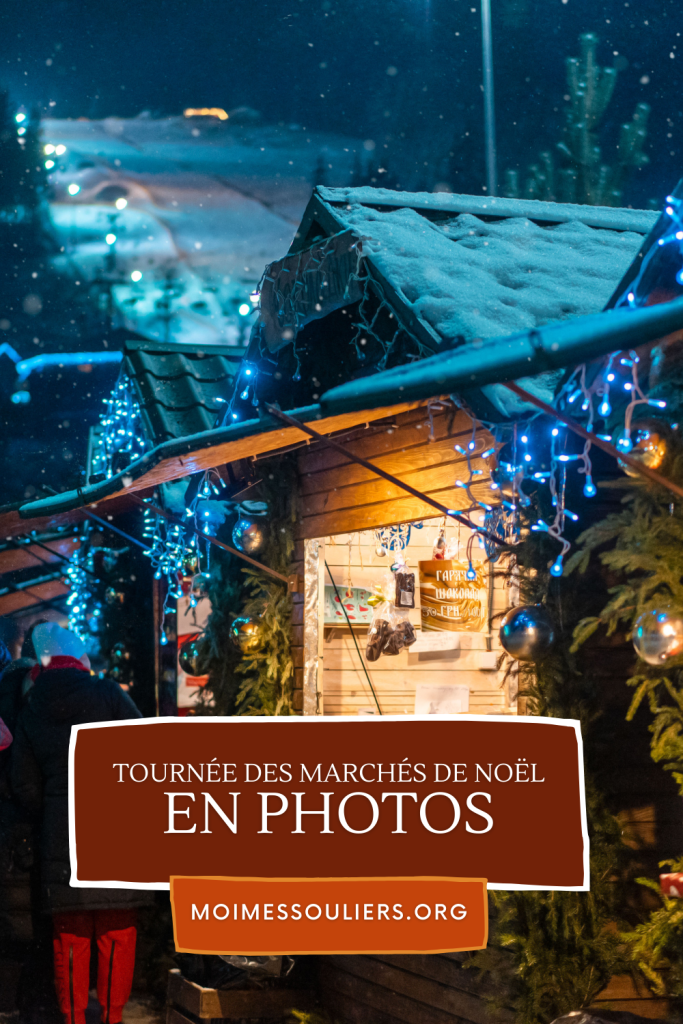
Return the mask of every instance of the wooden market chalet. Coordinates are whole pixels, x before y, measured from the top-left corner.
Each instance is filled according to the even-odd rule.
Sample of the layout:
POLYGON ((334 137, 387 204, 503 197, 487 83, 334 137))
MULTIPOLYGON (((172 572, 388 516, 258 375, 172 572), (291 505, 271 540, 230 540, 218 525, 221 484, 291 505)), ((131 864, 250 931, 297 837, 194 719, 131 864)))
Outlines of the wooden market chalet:
MULTIPOLYGON (((132 341, 124 350, 123 369, 140 406, 146 453, 102 480, 92 459, 83 488, 0 510, 0 616, 59 599, 66 591, 60 569, 74 548, 73 528, 90 515, 132 533, 142 497, 174 515, 179 493, 196 475, 215 468, 230 494, 239 498, 286 453, 296 453, 299 500, 295 556, 287 582, 292 598, 295 678, 292 700, 297 715, 410 714, 436 690, 452 688, 462 712, 523 715, 513 675, 502 670, 496 620, 515 601, 514 584, 494 577, 470 527, 444 515, 491 501, 495 425, 513 422, 549 402, 566 369, 612 351, 646 343, 683 328, 683 312, 678 301, 635 311, 606 312, 635 273, 659 220, 657 213, 444 194, 403 194, 380 189, 316 188, 288 253, 265 270, 259 315, 246 353, 216 345, 205 351, 183 344, 132 341), (459 634, 457 646, 426 641, 419 595, 409 617, 419 637, 416 649, 368 665, 362 654, 368 619, 342 620, 333 598, 337 587, 349 594, 367 589, 392 560, 385 548, 399 535, 408 540, 410 566, 429 562, 441 532, 459 560, 472 561, 484 589, 482 618, 459 634), (19 587, 11 581, 19 568, 23 573, 19 587)), ((355 956, 322 958, 319 985, 337 1020, 383 1024, 485 1024, 492 1019, 482 986, 462 967, 463 953, 438 956, 355 956)), ((639 859, 649 866, 681 846, 680 825, 671 824, 673 795, 661 773, 653 774, 645 739, 629 747, 623 722, 623 700, 605 665, 606 712, 615 722, 615 782, 622 818, 634 828, 639 859)), ((600 1005, 663 1018, 667 1006, 626 978, 615 978, 599 998, 600 1005)), ((155 713, 174 714, 174 655, 155 646, 155 713)), ((151 591, 141 596, 159 621, 162 598, 151 591)))

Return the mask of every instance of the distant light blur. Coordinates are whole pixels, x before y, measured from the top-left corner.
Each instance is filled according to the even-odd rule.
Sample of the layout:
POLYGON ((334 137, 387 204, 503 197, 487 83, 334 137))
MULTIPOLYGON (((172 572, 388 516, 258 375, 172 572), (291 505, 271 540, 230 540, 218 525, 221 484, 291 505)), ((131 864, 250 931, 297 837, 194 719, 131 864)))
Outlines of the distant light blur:
POLYGON ((184 116, 187 117, 206 116, 215 117, 221 120, 227 120, 229 115, 224 109, 214 107, 212 108, 188 108, 184 110, 184 116))

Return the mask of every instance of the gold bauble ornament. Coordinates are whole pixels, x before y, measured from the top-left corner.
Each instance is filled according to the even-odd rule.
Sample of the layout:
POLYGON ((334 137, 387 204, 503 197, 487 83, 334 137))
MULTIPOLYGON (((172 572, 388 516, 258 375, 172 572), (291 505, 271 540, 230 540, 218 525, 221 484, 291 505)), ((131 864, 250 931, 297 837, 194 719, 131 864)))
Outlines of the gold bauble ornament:
POLYGON ((259 642, 259 629, 258 624, 254 619, 245 616, 234 619, 229 631, 231 640, 235 646, 239 648, 243 653, 247 653, 257 647, 259 642))
MULTIPOLYGON (((656 426, 642 426, 632 430, 630 438, 633 447, 628 452, 629 456, 645 466, 654 470, 659 469, 667 456, 668 450, 667 440, 658 430, 656 426)), ((636 478, 640 475, 637 470, 618 459, 620 468, 630 477, 636 478)))

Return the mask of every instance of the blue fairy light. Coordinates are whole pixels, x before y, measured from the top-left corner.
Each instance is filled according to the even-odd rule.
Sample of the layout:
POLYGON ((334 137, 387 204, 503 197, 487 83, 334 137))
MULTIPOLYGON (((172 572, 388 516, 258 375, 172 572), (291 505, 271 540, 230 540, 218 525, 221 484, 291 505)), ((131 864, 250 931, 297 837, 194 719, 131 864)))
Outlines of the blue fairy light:
POLYGON ((609 417, 612 411, 609 401, 605 398, 600 405, 598 410, 600 415, 604 418, 609 417))
POLYGON ((466 573, 466 578, 470 581, 476 580, 476 571, 475 571, 471 560, 470 559, 468 569, 466 573))
POLYGON ((588 476, 583 489, 583 493, 585 497, 590 498, 594 497, 597 493, 597 489, 595 484, 590 476, 588 476))
POLYGON ((550 570, 550 574, 554 577, 561 577, 563 574, 563 566, 562 557, 559 555, 555 562, 551 565, 550 570))

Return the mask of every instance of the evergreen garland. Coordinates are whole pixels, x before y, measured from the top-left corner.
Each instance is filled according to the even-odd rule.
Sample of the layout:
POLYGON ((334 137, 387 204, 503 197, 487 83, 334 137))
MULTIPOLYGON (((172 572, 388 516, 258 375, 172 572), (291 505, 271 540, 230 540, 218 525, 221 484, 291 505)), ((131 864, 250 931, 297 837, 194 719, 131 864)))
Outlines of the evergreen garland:
MULTIPOLYGON (((279 715, 292 713, 291 694, 293 685, 292 638, 292 600, 286 586, 263 572, 246 567, 244 562, 226 552, 220 552, 218 556, 212 555, 210 598, 213 610, 204 635, 203 650, 209 682, 202 696, 200 713, 220 715, 279 715), (230 638, 230 628, 235 617, 247 616, 260 622, 256 642, 245 654, 237 649, 230 638)), ((295 456, 284 455, 263 463, 263 480, 249 492, 249 499, 268 503, 268 541, 257 559, 282 574, 288 576, 294 553, 294 528, 297 516, 297 481, 295 456)))
MULTIPOLYGON (((614 577, 609 599, 598 614, 583 618, 575 630, 573 649, 577 650, 601 627, 608 635, 625 628, 629 635, 637 618, 644 612, 668 605, 683 611, 683 507, 669 491, 642 480, 625 478, 619 482, 624 491, 623 508, 584 532, 579 539, 580 546, 567 567, 585 572, 595 560, 600 562, 614 577)), ((627 718, 632 719, 643 702, 650 706, 651 757, 671 774, 683 796, 683 656, 677 656, 660 667, 637 662, 635 673, 626 682, 635 690, 627 718)), ((657 994, 683 999, 683 906, 682 901, 661 896, 657 879, 641 878, 637 881, 659 894, 662 905, 623 939, 628 943, 632 957, 657 994)), ((660 433, 666 437, 668 454, 659 472, 675 482, 683 483, 683 447, 677 429, 661 424, 660 433)), ((681 413, 677 373, 666 379, 673 416, 681 413)), ((683 871, 683 857, 677 860, 661 862, 662 869, 683 871)))
MULTIPOLYGON (((513 556, 512 569, 504 573, 508 578, 513 571, 520 590, 520 605, 544 603, 555 623, 556 641, 550 654, 538 664, 519 663, 520 698, 525 702, 525 714, 579 719, 584 742, 588 828, 590 840, 590 892, 580 893, 560 891, 491 892, 490 948, 473 956, 471 963, 492 976, 500 995, 492 1002, 514 1006, 519 1024, 544 1024, 566 1013, 587 1008, 612 976, 628 970, 623 941, 614 926, 624 902, 622 865, 624 852, 620 824, 608 811, 599 778, 600 721, 598 707, 599 689, 591 674, 589 660, 570 650, 579 609, 593 608, 604 591, 597 576, 570 579, 550 577, 548 568, 556 554, 556 545, 544 534, 528 532, 513 556)), ((538 508, 529 512, 529 522, 537 518, 538 508)))

